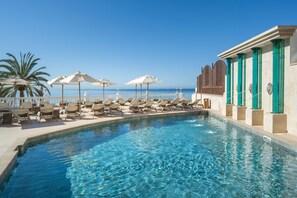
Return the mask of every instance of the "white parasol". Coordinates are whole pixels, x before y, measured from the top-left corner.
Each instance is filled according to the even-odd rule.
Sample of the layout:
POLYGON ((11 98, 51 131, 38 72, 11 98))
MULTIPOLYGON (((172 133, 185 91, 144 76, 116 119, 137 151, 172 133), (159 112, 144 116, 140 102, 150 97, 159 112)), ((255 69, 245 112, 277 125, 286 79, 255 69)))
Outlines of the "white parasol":
POLYGON ((148 98, 149 90, 149 84, 159 83, 161 82, 157 77, 148 75, 146 75, 141 77, 134 79, 136 80, 133 80, 133 83, 130 83, 131 81, 128 83, 127 84, 141 84, 139 85, 145 84, 147 85, 146 94, 146 98, 148 98))
POLYGON ((79 85, 79 100, 81 100, 81 96, 80 83, 83 82, 96 82, 98 81, 94 78, 84 73, 81 73, 80 71, 78 72, 77 72, 67 77, 60 82, 65 83, 71 84, 76 83, 79 85))
POLYGON ((59 76, 59 77, 53 79, 46 82, 50 85, 61 85, 62 87, 62 106, 64 103, 64 85, 67 84, 76 85, 79 83, 66 83, 64 82, 63 84, 62 80, 63 80, 67 77, 63 76, 59 76))
POLYGON ((16 85, 23 85, 27 86, 28 85, 28 81, 25 80, 20 78, 21 77, 15 76, 13 77, 0 80, 0 84, 7 85, 13 85, 14 87, 14 107, 16 103, 16 85))
POLYGON ((132 80, 125 84, 130 85, 135 85, 135 98, 137 98, 137 84, 140 84, 138 82, 138 78, 137 78, 133 80, 132 80))
POLYGON ((96 82, 92 83, 92 85, 101 86, 103 87, 103 100, 105 97, 104 92, 104 88, 108 86, 115 85, 115 83, 108 81, 110 80, 104 79, 102 79, 96 82))

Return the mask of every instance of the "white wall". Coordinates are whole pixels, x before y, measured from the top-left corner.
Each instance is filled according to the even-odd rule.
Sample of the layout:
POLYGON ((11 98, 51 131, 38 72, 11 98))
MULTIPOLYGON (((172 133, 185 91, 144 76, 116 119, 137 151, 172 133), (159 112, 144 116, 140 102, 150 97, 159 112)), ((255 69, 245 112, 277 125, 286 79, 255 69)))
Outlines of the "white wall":
MULTIPOLYGON (((284 107, 284 112, 287 114, 288 132, 294 135, 297 135, 297 64, 291 65, 290 62, 290 40, 286 38, 285 47, 285 76, 284 101, 285 106, 284 107)), ((294 37, 297 37, 297 35, 295 32, 294 37)))
POLYGON ((252 53, 251 51, 245 54, 246 60, 246 91, 245 89, 246 95, 246 105, 244 106, 251 107, 252 107, 252 94, 249 90, 250 83, 251 85, 252 83, 252 53))
MULTIPOLYGON (((238 61, 237 63, 238 59, 236 58, 233 59, 234 63, 234 89, 233 87, 234 93, 234 100, 233 104, 237 106, 238 102, 237 104, 238 99, 237 101, 238 94, 237 90, 238 80, 238 61)), ((232 88, 232 80, 231 82, 231 90, 232 88)))
POLYGON ((266 112, 272 112, 272 95, 269 95, 267 92, 267 84, 269 83, 273 83, 272 80, 272 74, 273 60, 272 43, 268 45, 263 47, 262 50, 262 108, 264 111, 264 116, 266 112))
POLYGON ((202 104, 204 100, 204 99, 208 98, 211 102, 211 109, 218 111, 220 111, 221 112, 224 105, 225 104, 224 99, 225 95, 218 95, 212 94, 198 93, 197 96, 194 92, 192 95, 192 101, 195 101, 197 99, 202 99, 202 104))

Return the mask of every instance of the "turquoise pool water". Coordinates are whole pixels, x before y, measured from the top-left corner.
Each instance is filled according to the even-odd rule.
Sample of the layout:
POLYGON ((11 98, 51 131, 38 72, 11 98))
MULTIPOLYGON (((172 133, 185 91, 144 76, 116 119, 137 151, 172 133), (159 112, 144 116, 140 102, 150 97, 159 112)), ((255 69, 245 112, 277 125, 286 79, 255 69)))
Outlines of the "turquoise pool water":
POLYGON ((265 141, 261 138, 213 117, 205 118, 194 116, 178 116, 162 118, 150 119, 113 124, 91 128, 69 135, 57 138, 28 148, 25 154, 18 158, 18 163, 10 178, 1 191, 0 197, 297 197, 297 159, 296 155, 276 144, 265 141))

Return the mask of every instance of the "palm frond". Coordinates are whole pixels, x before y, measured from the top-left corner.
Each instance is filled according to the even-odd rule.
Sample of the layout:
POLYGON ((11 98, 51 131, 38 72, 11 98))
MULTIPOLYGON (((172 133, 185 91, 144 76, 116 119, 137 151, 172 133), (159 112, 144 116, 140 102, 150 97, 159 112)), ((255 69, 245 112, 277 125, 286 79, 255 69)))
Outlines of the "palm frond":
MULTIPOLYGON (((17 76, 28 81, 30 85, 23 87, 25 86, 16 86, 16 89, 21 92, 25 92, 27 96, 42 96, 40 89, 41 87, 49 93, 50 93, 48 87, 43 84, 49 80, 45 77, 50 75, 45 71, 46 67, 41 67, 36 69, 36 67, 40 58, 34 58, 34 54, 28 53, 24 53, 24 54, 20 53, 20 60, 18 61, 16 57, 12 53, 7 53, 8 59, 4 59, 0 60, 0 66, 3 70, 0 77, 8 78, 13 76, 17 76)), ((10 86, 1 87, 1 92, 0 96, 14 95, 14 87, 10 86)))

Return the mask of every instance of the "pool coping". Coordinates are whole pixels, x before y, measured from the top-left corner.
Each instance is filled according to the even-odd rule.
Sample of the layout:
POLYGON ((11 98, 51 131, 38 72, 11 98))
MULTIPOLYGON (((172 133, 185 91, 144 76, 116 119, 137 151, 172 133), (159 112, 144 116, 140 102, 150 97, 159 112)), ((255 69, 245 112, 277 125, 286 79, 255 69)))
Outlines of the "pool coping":
POLYGON ((75 126, 57 130, 56 129, 50 130, 33 135, 29 135, 26 137, 19 138, 15 140, 13 144, 8 147, 4 153, 4 154, 0 155, 0 185, 5 185, 4 182, 10 177, 11 173, 17 162, 17 158, 19 154, 23 154, 30 145, 37 142, 44 141, 60 136, 77 132, 77 130, 86 129, 91 127, 103 125, 107 124, 123 122, 131 120, 137 120, 142 119, 164 117, 178 115, 187 115, 196 114, 200 112, 209 112, 204 109, 192 109, 194 110, 182 111, 177 111, 154 113, 140 114, 136 114, 126 115, 122 117, 113 117, 106 119, 102 119, 104 120, 98 119, 94 120, 94 122, 90 123, 83 123, 77 126, 75 126))
POLYGON ((297 138, 296 136, 286 133, 270 133, 266 131, 264 131, 263 126, 253 126, 247 125, 244 121, 240 121, 232 119, 231 117, 227 117, 223 115, 216 111, 210 110, 208 110, 209 115, 211 116, 227 122, 248 132, 258 136, 264 139, 266 138, 267 140, 275 143, 282 146, 297 155, 297 140, 293 140, 290 138, 297 138))
POLYGON ((0 156, 1 163, 0 166, 0 185, 4 183, 11 174, 11 170, 12 171, 16 164, 18 155, 24 153, 26 149, 30 146, 30 144, 51 139, 60 136, 77 132, 77 130, 90 128, 91 127, 114 123, 125 122, 125 121, 152 118, 164 117, 178 115, 187 115, 196 114, 200 112, 207 112, 207 114, 211 116, 231 124, 244 130, 260 137, 269 137, 272 141, 297 154, 297 141, 286 138, 289 134, 274 134, 264 131, 262 127, 250 126, 241 121, 235 120, 229 117, 226 117, 216 111, 207 109, 195 109, 188 111, 178 111, 157 113, 139 114, 126 115, 123 117, 113 117, 109 119, 105 120, 98 119, 91 123, 84 123, 78 126, 69 127, 65 129, 56 130, 48 131, 44 133, 34 135, 23 138, 19 138, 11 145, 7 149, 5 153, 0 156))

